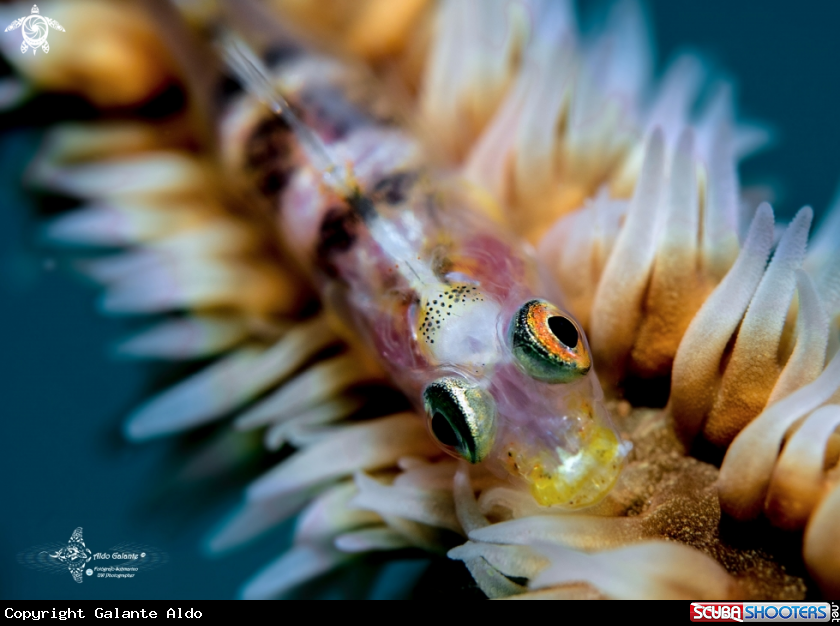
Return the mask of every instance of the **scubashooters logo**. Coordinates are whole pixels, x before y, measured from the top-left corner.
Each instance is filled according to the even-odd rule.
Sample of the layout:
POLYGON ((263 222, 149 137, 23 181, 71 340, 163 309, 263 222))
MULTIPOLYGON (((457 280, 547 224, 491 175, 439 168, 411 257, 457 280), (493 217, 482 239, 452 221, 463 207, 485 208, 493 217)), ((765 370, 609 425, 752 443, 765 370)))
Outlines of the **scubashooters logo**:
POLYGON ((18 562, 28 568, 41 570, 50 573, 69 572, 76 583, 82 583, 85 576, 99 578, 122 579, 132 579, 139 573, 154 569, 168 561, 168 555, 154 547, 128 543, 122 543, 106 551, 94 553, 85 545, 82 526, 74 530, 67 544, 52 543, 34 547, 18 554, 18 562))
POLYGON ((788 622, 799 623, 839 621, 834 619, 836 612, 836 605, 825 602, 692 602, 690 606, 690 621, 695 622, 788 622))
POLYGON ((40 15, 37 5, 33 5, 30 15, 15 20, 4 30, 7 32, 21 28, 24 41, 21 45, 21 52, 24 53, 31 47, 34 55, 40 47, 45 53, 49 53, 49 45, 47 39, 50 27, 60 31, 65 32, 65 30, 57 21, 40 15))

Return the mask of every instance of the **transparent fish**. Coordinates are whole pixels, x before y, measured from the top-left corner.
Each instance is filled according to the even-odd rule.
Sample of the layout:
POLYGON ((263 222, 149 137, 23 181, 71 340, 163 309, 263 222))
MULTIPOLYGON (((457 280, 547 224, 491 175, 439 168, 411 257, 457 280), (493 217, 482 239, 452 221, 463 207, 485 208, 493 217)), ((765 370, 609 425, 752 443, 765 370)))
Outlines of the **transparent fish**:
POLYGON ((279 190, 278 230, 302 265, 315 263, 313 274, 325 301, 335 307, 341 319, 366 338, 392 379, 425 416, 429 432, 446 451, 471 463, 486 463, 496 474, 527 483, 538 503, 576 508, 598 502, 615 482, 628 449, 609 418, 585 335, 573 316, 546 299, 558 295, 541 280, 534 260, 519 242, 486 216, 487 210, 465 182, 436 169, 423 157, 422 145, 408 134, 358 110, 322 77, 342 73, 341 68, 311 74, 312 60, 296 58, 277 68, 273 79, 241 42, 227 40, 223 45, 231 65, 255 96, 264 98, 291 129, 281 150, 290 154, 286 161, 288 186, 279 190), (273 84, 294 83, 296 88, 277 96, 273 84))

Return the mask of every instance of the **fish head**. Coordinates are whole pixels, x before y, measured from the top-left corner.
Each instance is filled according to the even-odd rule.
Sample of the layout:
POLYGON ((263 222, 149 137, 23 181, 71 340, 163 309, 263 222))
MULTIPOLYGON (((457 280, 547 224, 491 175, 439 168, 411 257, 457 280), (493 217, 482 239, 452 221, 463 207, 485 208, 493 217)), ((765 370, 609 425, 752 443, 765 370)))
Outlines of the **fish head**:
POLYGON ((524 298, 518 293, 502 301, 482 292, 479 287, 455 287, 456 303, 444 296, 443 318, 431 316, 426 309, 420 331, 437 363, 434 378, 423 389, 423 405, 430 434, 449 453, 473 463, 484 463, 496 474, 526 485, 539 504, 573 509, 588 506, 603 498, 616 482, 629 449, 612 422, 595 372, 585 333, 572 315, 543 298, 524 298), (441 344, 438 349, 427 343, 429 337, 441 344), (457 312, 457 322, 446 321, 453 311, 457 312))

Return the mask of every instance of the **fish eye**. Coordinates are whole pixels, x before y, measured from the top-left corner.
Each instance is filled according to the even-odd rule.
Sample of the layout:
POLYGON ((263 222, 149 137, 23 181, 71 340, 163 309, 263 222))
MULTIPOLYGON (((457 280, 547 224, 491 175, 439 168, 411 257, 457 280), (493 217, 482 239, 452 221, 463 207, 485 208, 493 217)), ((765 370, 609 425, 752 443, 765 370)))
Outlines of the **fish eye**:
POLYGON ((591 359, 584 340, 583 334, 575 320, 555 306, 543 300, 534 299, 524 304, 515 314, 509 328, 508 337, 511 349, 518 365, 526 374, 538 380, 549 383, 569 383, 585 375, 591 369, 591 359))
POLYGON ((492 397, 484 391, 457 377, 443 377, 429 384, 423 392, 424 405, 427 417, 427 424, 431 433, 441 446, 449 452, 473 463, 481 462, 492 449, 496 430, 496 408, 492 397))

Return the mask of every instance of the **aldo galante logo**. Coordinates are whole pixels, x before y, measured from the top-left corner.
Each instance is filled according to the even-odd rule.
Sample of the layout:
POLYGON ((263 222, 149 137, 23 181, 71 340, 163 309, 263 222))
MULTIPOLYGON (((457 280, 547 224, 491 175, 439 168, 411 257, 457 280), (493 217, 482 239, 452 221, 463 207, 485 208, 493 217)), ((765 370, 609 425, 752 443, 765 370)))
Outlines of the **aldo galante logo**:
POLYGON ((69 541, 67 546, 61 548, 53 554, 49 554, 50 559, 55 559, 67 565, 74 580, 78 583, 83 582, 82 571, 86 564, 90 562, 92 558, 91 551, 86 548, 83 539, 83 529, 80 527, 75 529, 69 541))
POLYGON ((27 567, 53 573, 68 571, 75 582, 82 583, 85 576, 108 579, 133 579, 138 573, 154 569, 168 561, 168 555, 155 547, 129 543, 122 543, 104 552, 92 552, 85 544, 82 527, 78 527, 72 533, 69 541, 65 544, 54 543, 33 547, 18 554, 18 562, 27 567))
POLYGON ((30 15, 15 20, 4 30, 7 32, 21 28, 24 41, 21 45, 21 52, 25 53, 30 47, 35 55, 39 46, 45 53, 49 53, 49 45, 47 39, 50 27, 60 31, 65 32, 65 30, 57 21, 40 15, 37 5, 33 5, 30 15))

